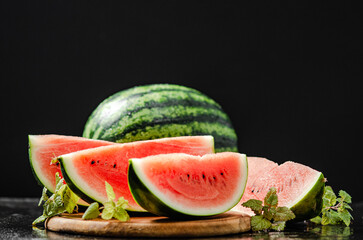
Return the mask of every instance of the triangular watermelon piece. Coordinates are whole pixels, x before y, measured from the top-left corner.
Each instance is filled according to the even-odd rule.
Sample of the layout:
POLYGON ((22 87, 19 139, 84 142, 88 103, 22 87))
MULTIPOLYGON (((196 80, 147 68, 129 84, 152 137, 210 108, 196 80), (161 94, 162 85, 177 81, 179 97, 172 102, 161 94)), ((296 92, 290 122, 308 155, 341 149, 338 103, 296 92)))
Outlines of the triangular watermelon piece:
POLYGON ((250 165, 248 170, 253 173, 249 177, 244 195, 239 204, 233 209, 249 215, 253 215, 253 212, 248 209, 241 206, 242 203, 250 199, 257 199, 262 201, 271 187, 276 187, 278 198, 278 205, 288 207, 294 212, 296 216, 295 220, 303 220, 312 218, 316 216, 320 213, 322 206, 322 196, 324 191, 325 181, 324 177, 322 173, 305 165, 296 162, 288 161, 280 165, 278 165, 266 159, 259 159, 261 164, 250 165))
POLYGON ((106 141, 96 140, 89 139, 81 137, 60 135, 52 134, 46 135, 29 135, 29 157, 31 168, 35 177, 39 183, 47 188, 50 192, 54 193, 56 181, 55 176, 56 172, 61 172, 59 164, 51 164, 51 160, 61 155, 81 150, 103 146, 115 144, 115 143, 106 141))
POLYGON ((131 158, 130 163, 128 178, 131 191, 135 200, 148 211, 158 215, 179 218, 202 216, 209 216, 222 213, 232 208, 241 198, 245 188, 248 173, 248 169, 246 155, 232 152, 224 152, 215 154, 206 154, 202 156, 193 156, 181 153, 163 154, 151 156, 144 158, 131 158))

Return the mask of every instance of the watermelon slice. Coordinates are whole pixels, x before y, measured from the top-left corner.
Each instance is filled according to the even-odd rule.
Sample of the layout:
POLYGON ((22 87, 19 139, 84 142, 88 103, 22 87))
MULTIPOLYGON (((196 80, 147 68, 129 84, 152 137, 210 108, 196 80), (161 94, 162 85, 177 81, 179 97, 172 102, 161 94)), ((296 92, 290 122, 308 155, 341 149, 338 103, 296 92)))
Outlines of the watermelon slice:
POLYGON ((277 188, 278 202, 279 205, 288 207, 296 214, 296 221, 309 219, 315 217, 321 212, 322 206, 322 196, 324 191, 325 181, 324 177, 322 173, 302 164, 288 161, 280 165, 278 165, 266 159, 257 159, 250 158, 249 163, 255 161, 255 165, 251 164, 249 168, 252 173, 248 180, 245 193, 239 204, 233 209, 253 216, 253 213, 240 205, 249 199, 254 199, 263 200, 266 194, 271 187, 277 188), (261 165, 258 164, 259 161, 261 165))
POLYGON ((185 136, 181 137, 175 137, 141 141, 99 147, 75 152, 60 156, 58 159, 60 163, 63 176, 66 182, 71 189, 84 200, 90 203, 95 201, 103 203, 107 201, 107 196, 105 186, 105 180, 112 186, 117 199, 122 196, 129 202, 129 206, 128 210, 135 211, 144 211, 133 199, 127 183, 128 162, 130 158, 142 158, 147 156, 165 153, 187 153, 193 155, 202 155, 214 152, 214 142, 212 136, 185 136))
POLYGON ((55 189, 55 182, 56 184, 55 176, 56 172, 61 173, 60 166, 55 164, 51 164, 51 160, 61 155, 76 151, 81 150, 102 146, 116 144, 111 142, 98 140, 93 140, 81 137, 58 135, 49 134, 51 135, 29 135, 29 157, 31 168, 35 177, 39 183, 47 188, 50 192, 54 193, 55 189))
POLYGON ((207 154, 203 156, 193 156, 186 154, 164 154, 152 156, 140 159, 131 158, 130 163, 128 179, 130 188, 134 198, 143 208, 152 213, 159 215, 171 217, 206 216, 215 215, 227 211, 237 204, 241 198, 244 191, 247 180, 248 170, 246 156, 243 154, 228 152, 213 154, 207 154))

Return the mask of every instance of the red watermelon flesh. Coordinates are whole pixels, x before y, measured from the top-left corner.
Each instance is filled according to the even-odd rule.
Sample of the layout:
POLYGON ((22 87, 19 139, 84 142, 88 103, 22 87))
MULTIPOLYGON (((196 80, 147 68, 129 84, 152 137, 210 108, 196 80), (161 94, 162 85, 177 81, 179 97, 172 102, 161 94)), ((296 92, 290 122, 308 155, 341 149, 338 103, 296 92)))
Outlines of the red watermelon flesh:
POLYGON ((306 190, 310 190, 316 182, 321 174, 321 173, 305 165, 290 161, 288 161, 271 170, 268 173, 261 177, 256 179, 253 183, 251 187, 251 193, 258 199, 263 199, 271 187, 275 187, 277 191, 278 198, 278 202, 280 206, 284 206, 291 207, 295 205, 301 198, 307 194, 306 190))
POLYGON ((274 168, 278 166, 278 164, 265 158, 259 157, 247 157, 248 163, 248 176, 246 188, 243 196, 239 203, 232 209, 234 210, 243 212, 249 215, 253 215, 253 211, 249 208, 246 208, 241 205, 242 203, 247 201, 252 198, 256 198, 255 197, 252 192, 252 187, 253 182, 264 174, 268 172, 274 168))
POLYGON ((60 166, 56 164, 51 164, 51 160, 61 155, 81 150, 103 146, 115 144, 111 142, 98 140, 93 140, 81 137, 50 134, 48 135, 29 135, 29 157, 31 166, 34 174, 38 181, 50 191, 54 193, 56 183, 55 176, 56 172, 59 172, 61 176, 60 166))
POLYGON ((112 186, 117 199, 123 196, 129 203, 129 210, 138 211, 144 211, 134 200, 129 189, 127 181, 128 162, 130 158, 142 158, 153 155, 172 153, 186 153, 192 155, 203 155, 214 152, 213 136, 186 136, 184 137, 175 137, 141 141, 120 144, 90 149, 76 152, 60 156, 59 160, 64 178, 70 188, 84 200, 90 202, 97 201, 101 203, 107 201, 107 196, 105 186, 105 180, 112 186))
POLYGON ((256 158, 248 157, 249 171, 249 175, 245 192, 241 200, 232 210, 240 211, 251 216, 255 214, 248 208, 243 207, 240 205, 250 199, 255 199, 263 201, 267 193, 271 187, 275 187, 277 191, 279 206, 293 207, 303 199, 314 186, 321 177, 322 176, 321 172, 315 170, 305 165, 290 161, 288 161, 280 165, 264 158, 256 158))

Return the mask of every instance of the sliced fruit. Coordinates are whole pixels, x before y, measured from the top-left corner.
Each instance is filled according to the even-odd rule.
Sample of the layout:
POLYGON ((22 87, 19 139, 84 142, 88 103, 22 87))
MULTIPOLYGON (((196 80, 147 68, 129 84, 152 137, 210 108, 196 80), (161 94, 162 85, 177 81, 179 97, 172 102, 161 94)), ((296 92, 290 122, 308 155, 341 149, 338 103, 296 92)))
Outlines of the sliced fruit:
POLYGON ((100 147, 76 152, 63 155, 58 158, 64 178, 70 188, 85 201, 92 202, 96 201, 101 203, 107 201, 107 196, 105 186, 105 180, 112 186, 117 199, 122 196, 129 202, 129 206, 128 210, 137 211, 144 211, 133 199, 127 183, 128 162, 130 158, 142 158, 147 156, 165 153, 187 153, 193 155, 202 155, 214 152, 214 144, 212 136, 187 136, 183 137, 163 138, 162 139, 139 141, 128 143, 100 147))
MULTIPOLYGON (((260 175, 248 182, 243 199, 237 206, 249 199, 254 199, 263 200, 266 194, 272 186, 277 189, 278 201, 278 205, 289 207, 295 214, 297 218, 293 219, 297 221, 302 220, 309 219, 316 216, 321 212, 322 206, 322 199, 325 183, 324 177, 322 173, 302 164, 288 161, 278 166, 270 165, 272 167, 266 172, 262 171, 259 169, 250 171, 262 173, 260 175)), ((251 212, 245 211, 244 208, 237 207, 233 210, 238 210, 251 215, 251 212)), ((262 167, 266 167, 266 165, 262 163, 262 167)), ((257 164, 254 168, 260 168, 257 164)))
POLYGON ((130 163, 128 179, 130 188, 134 198, 143 208, 152 213, 159 215, 178 218, 182 217, 199 216, 207 216, 214 215, 225 212, 235 206, 241 198, 244 191, 247 179, 248 169, 246 156, 243 154, 228 152, 213 154, 207 154, 203 156, 193 156, 185 154, 162 154, 139 159, 135 158, 131 159, 130 163))
POLYGON ((59 172, 61 174, 60 166, 56 164, 51 164, 51 160, 61 155, 81 150, 102 146, 111 145, 116 143, 98 140, 93 140, 81 137, 58 135, 51 134, 49 135, 29 135, 29 157, 31 168, 35 177, 39 183, 47 188, 50 192, 54 193, 56 181, 55 176, 56 172, 59 172))
POLYGON ((100 139, 115 142, 128 142, 153 139, 167 137, 186 136, 205 135, 213 135, 215 142, 215 152, 230 151, 237 152, 237 136, 228 115, 224 112, 221 106, 209 97, 195 89, 183 86, 172 84, 150 84, 152 85, 138 86, 117 92, 103 101, 93 112, 90 116, 84 128, 83 137, 95 139, 100 139))

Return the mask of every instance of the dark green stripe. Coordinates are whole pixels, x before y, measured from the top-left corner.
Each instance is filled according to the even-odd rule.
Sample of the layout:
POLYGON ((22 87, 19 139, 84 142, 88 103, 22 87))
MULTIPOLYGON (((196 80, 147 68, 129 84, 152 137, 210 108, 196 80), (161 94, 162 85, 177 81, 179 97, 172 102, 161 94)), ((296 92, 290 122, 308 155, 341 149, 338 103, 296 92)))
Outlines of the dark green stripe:
MULTIPOLYGON (((124 99, 116 100, 109 102, 104 101, 92 114, 89 119, 86 125, 83 137, 93 138, 97 138, 94 133, 97 131, 97 135, 103 134, 103 131, 97 130, 99 128, 107 129, 115 126, 117 123, 122 122, 122 117, 127 117, 145 108, 161 107, 165 106, 166 107, 175 105, 176 106, 181 105, 186 107, 191 106, 198 106, 215 109, 217 111, 223 112, 219 104, 207 97, 203 95, 197 94, 193 92, 189 92, 186 94, 172 94, 164 91, 163 94, 158 94, 154 97, 165 97, 165 100, 161 102, 153 100, 152 95, 157 93, 152 92, 143 98, 141 97, 136 99, 128 98, 124 99), (106 118, 102 116, 105 112, 106 114, 111 105, 120 106, 120 110, 118 113, 117 109, 113 109, 106 118), (198 100, 199 97, 202 100, 198 100)), ((176 93, 180 93, 179 89, 176 93)))
POLYGON ((149 121, 144 121, 139 123, 135 123, 128 126, 121 131, 117 128, 111 128, 105 131, 105 132, 101 137, 101 139, 108 138, 108 136, 113 136, 114 140, 122 139, 125 135, 136 130, 144 129, 148 126, 153 127, 151 126, 159 125, 161 126, 167 124, 183 124, 187 125, 192 122, 196 121, 197 122, 201 122, 218 123, 223 126, 232 127, 230 122, 217 116, 211 116, 210 114, 206 115, 204 114, 194 116, 184 116, 172 118, 172 119, 167 116, 160 118, 154 118, 149 121))

